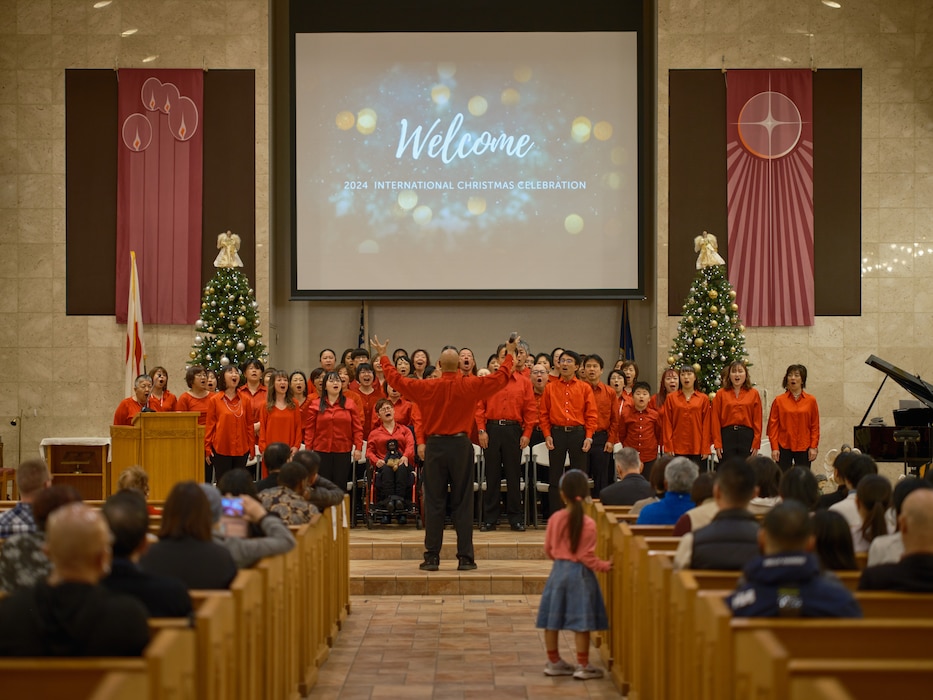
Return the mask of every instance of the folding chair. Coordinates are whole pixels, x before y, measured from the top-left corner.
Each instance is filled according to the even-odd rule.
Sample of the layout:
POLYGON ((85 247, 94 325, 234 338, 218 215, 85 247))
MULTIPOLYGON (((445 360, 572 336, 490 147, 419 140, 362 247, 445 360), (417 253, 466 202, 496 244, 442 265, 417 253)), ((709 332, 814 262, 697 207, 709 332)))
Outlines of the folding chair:
MULTIPOLYGON (((544 441, 536 445, 530 450, 531 454, 529 468, 531 483, 529 490, 531 494, 532 506, 531 504, 533 518, 532 523, 533 527, 537 528, 539 523, 538 510, 538 497, 547 498, 551 481, 554 477, 550 473, 549 451, 544 441), (538 481, 538 466, 548 469, 548 481, 538 481)), ((569 455, 565 455, 564 470, 569 466, 569 455)))

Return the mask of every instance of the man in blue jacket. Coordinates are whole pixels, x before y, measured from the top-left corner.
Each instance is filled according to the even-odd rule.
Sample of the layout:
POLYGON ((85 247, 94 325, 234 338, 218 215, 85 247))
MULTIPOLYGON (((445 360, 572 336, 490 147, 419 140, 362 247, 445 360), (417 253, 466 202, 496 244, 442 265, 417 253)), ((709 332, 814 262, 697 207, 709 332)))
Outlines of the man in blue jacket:
POLYGON ((753 560, 744 568, 743 579, 727 601, 736 617, 826 617, 857 618, 862 617, 861 609, 850 592, 836 578, 822 574, 818 559, 812 552, 814 541, 810 516, 806 508, 796 501, 788 501, 774 507, 766 516, 759 532, 759 543, 764 555, 753 560))

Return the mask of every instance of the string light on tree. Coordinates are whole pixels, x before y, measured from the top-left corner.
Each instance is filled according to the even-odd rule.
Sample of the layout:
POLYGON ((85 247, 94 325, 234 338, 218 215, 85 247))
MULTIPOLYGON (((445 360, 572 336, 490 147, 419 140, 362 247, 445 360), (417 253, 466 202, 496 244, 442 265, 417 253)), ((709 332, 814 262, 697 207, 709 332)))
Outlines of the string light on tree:
POLYGON ((203 290, 201 316, 195 323, 196 334, 190 355, 191 364, 198 364, 216 370, 231 364, 239 366, 252 357, 266 359, 266 346, 260 340, 262 335, 258 328, 260 322, 257 303, 247 277, 238 268, 243 266, 238 254, 240 238, 228 231, 218 237, 218 248, 220 252, 214 262, 216 273, 203 290))
POLYGON ((707 392, 714 392, 720 387, 720 372, 726 365, 738 360, 748 363, 748 352, 745 345, 744 330, 738 311, 738 306, 734 301, 737 295, 728 280, 725 262, 718 253, 716 237, 704 231, 703 235, 694 238, 695 251, 700 253, 697 262, 697 273, 683 307, 684 312, 667 359, 669 365, 692 365, 697 373, 699 383, 707 392))

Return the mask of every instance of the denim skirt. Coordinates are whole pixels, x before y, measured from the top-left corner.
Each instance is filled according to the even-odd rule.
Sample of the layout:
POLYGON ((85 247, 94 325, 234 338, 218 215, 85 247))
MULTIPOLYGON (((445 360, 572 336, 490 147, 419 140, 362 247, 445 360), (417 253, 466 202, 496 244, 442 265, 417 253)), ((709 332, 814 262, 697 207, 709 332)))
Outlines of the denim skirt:
POLYGON ((536 628, 581 632, 608 629, 607 615, 602 596, 594 573, 582 563, 565 560, 555 560, 543 592, 536 622, 536 628))

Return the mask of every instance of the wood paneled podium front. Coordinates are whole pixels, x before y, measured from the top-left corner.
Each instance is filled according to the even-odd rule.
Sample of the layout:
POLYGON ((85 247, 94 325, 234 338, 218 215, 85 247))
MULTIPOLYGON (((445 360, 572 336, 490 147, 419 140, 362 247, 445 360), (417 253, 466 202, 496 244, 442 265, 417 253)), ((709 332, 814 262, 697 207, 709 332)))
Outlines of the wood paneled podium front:
POLYGON ((149 499, 164 500, 175 483, 187 480, 202 481, 204 476, 204 427, 198 424, 199 412, 139 413, 134 419, 134 426, 111 426, 111 475, 110 494, 118 490, 117 481, 121 472, 129 466, 140 465, 148 472, 150 487, 149 499))

